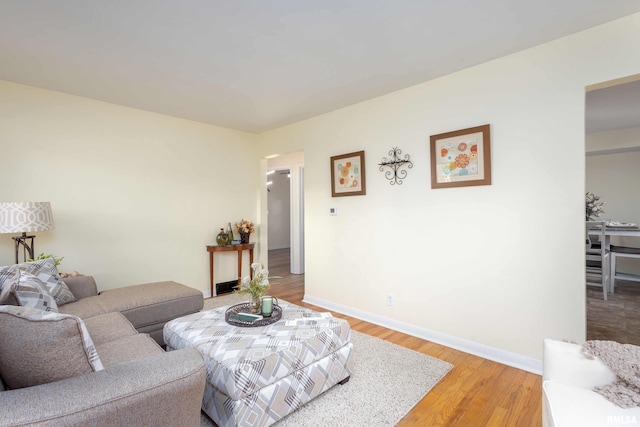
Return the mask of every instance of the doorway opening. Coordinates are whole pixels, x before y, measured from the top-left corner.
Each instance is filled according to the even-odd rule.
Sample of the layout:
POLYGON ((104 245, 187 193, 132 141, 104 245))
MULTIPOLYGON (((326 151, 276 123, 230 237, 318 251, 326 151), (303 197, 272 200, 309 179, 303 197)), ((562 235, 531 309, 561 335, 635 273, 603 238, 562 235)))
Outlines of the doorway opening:
POLYGON ((268 223, 268 251, 288 249, 291 247, 291 184, 290 185, 291 176, 290 169, 270 169, 267 174, 267 189, 268 193, 267 197, 268 223))
MULTIPOLYGON (((589 86, 586 92, 585 125, 585 193, 595 194, 605 203, 604 212, 598 219, 613 222, 640 224, 640 201, 635 197, 630 197, 630 193, 640 178, 640 170, 636 167, 640 160, 640 74, 595 85, 589 86)), ((604 301, 602 289, 587 287, 586 296, 586 336, 588 340, 611 340, 619 342, 640 345, 640 321, 636 314, 640 308, 640 283, 626 280, 615 280, 615 288, 609 288, 608 299, 604 301)), ((616 266, 616 271, 640 276, 640 261, 623 258, 616 266)), ((611 236, 611 245, 640 248, 640 232, 637 236, 611 236)))
POLYGON ((266 161, 266 208, 264 223, 268 225, 266 234, 269 262, 270 266, 272 257, 279 264, 287 261, 290 274, 299 275, 304 274, 304 153, 301 151, 270 158, 266 161))

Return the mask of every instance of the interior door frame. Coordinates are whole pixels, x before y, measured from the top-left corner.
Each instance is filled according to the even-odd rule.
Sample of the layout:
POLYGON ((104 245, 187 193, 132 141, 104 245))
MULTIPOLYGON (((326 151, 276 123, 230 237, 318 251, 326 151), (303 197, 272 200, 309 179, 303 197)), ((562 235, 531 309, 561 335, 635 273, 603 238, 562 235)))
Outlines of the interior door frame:
POLYGON ((294 162, 288 165, 282 164, 275 166, 269 167, 269 160, 275 158, 270 156, 260 160, 260 177, 261 181, 258 212, 261 226, 259 231, 260 237, 259 253, 262 260, 266 260, 268 266, 268 196, 266 175, 268 170, 278 170, 289 169, 291 173, 290 188, 290 253, 291 257, 290 270, 291 274, 304 274, 304 260, 305 254, 304 247, 305 243, 304 232, 304 163, 294 162))

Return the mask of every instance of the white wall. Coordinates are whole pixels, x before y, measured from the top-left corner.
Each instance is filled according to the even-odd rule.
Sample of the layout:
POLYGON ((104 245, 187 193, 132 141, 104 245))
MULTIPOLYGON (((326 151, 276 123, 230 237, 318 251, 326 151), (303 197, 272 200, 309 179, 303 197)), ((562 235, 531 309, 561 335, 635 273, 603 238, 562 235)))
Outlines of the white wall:
POLYGON ((342 310, 527 369, 539 370, 544 337, 580 341, 585 338, 584 233, 585 151, 585 86, 640 72, 640 14, 566 38, 261 135, 261 155, 304 149, 305 154, 306 268, 306 300, 342 310), (493 184, 489 186, 431 190, 429 172, 429 135, 490 123, 491 127, 493 184), (331 198, 329 156, 365 149, 367 196, 331 198), (393 146, 410 155, 415 165, 402 186, 390 186, 376 166, 393 146), (387 292, 396 295, 393 308, 385 305, 387 292), (338 205, 340 216, 328 216, 329 205, 338 205))
POLYGON ((586 135, 587 148, 588 154, 586 158, 586 191, 596 194, 605 202, 603 218, 628 222, 640 223, 640 200, 638 190, 640 182, 640 128, 633 128, 604 132, 586 135))
POLYGON ((587 156, 592 155, 605 154, 613 152, 623 152, 640 150, 640 128, 627 128, 610 131, 590 133, 586 135, 586 146, 587 156))
MULTIPOLYGON (((619 221, 640 224, 640 167, 640 128, 634 128, 590 134, 586 136, 588 155, 586 159, 586 191, 596 194, 605 202, 603 218, 619 221)), ((617 270, 625 273, 640 274, 640 263, 636 260, 621 258, 618 263, 617 270)), ((612 244, 626 246, 640 246, 640 238, 630 237, 612 237, 612 244)))
MULTIPOLYGON (((0 201, 51 201, 56 230, 36 234, 36 252, 52 253, 65 257, 60 271, 77 271, 95 276, 100 289, 163 280, 175 280, 209 294, 208 255, 204 246, 214 243, 219 228, 242 218, 257 219, 258 177, 255 135, 198 123, 45 90, 0 81, 0 151, 3 160, 0 169, 0 201)), ((216 281, 233 280, 237 275, 236 256, 216 256, 216 281)), ((0 266, 14 263, 13 242, 8 235, 0 235, 0 266)))
POLYGON ((290 178, 285 174, 277 171, 266 178, 273 183, 269 186, 268 201, 268 249, 271 250, 290 248, 290 243, 291 235, 290 231, 291 225, 291 219, 290 186, 291 188, 290 178))

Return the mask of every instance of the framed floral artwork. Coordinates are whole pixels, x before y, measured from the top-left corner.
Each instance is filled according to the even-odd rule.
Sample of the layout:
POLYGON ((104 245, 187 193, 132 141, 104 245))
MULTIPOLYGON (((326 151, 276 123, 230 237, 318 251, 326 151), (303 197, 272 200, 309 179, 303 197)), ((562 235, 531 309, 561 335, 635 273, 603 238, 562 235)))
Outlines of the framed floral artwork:
POLYGON ((490 124, 431 136, 430 141, 431 169, 431 189, 468 186, 491 185, 490 124))
POLYGON ((330 157, 331 169, 331 187, 332 197, 362 195, 366 195, 365 174, 365 162, 364 151, 356 152, 330 157))

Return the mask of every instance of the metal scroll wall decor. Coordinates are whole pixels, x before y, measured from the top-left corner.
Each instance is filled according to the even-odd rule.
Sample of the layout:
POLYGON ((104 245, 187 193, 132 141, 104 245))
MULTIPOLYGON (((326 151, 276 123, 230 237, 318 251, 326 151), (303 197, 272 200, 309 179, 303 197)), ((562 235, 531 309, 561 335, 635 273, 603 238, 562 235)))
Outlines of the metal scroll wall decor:
POLYGON ((402 150, 394 147, 389 152, 389 158, 383 157, 379 166, 379 170, 384 173, 385 178, 389 180, 391 185, 401 185, 407 174, 407 170, 403 169, 405 166, 410 169, 413 165, 408 154, 402 155, 402 150), (389 167, 389 170, 384 169, 389 167))

